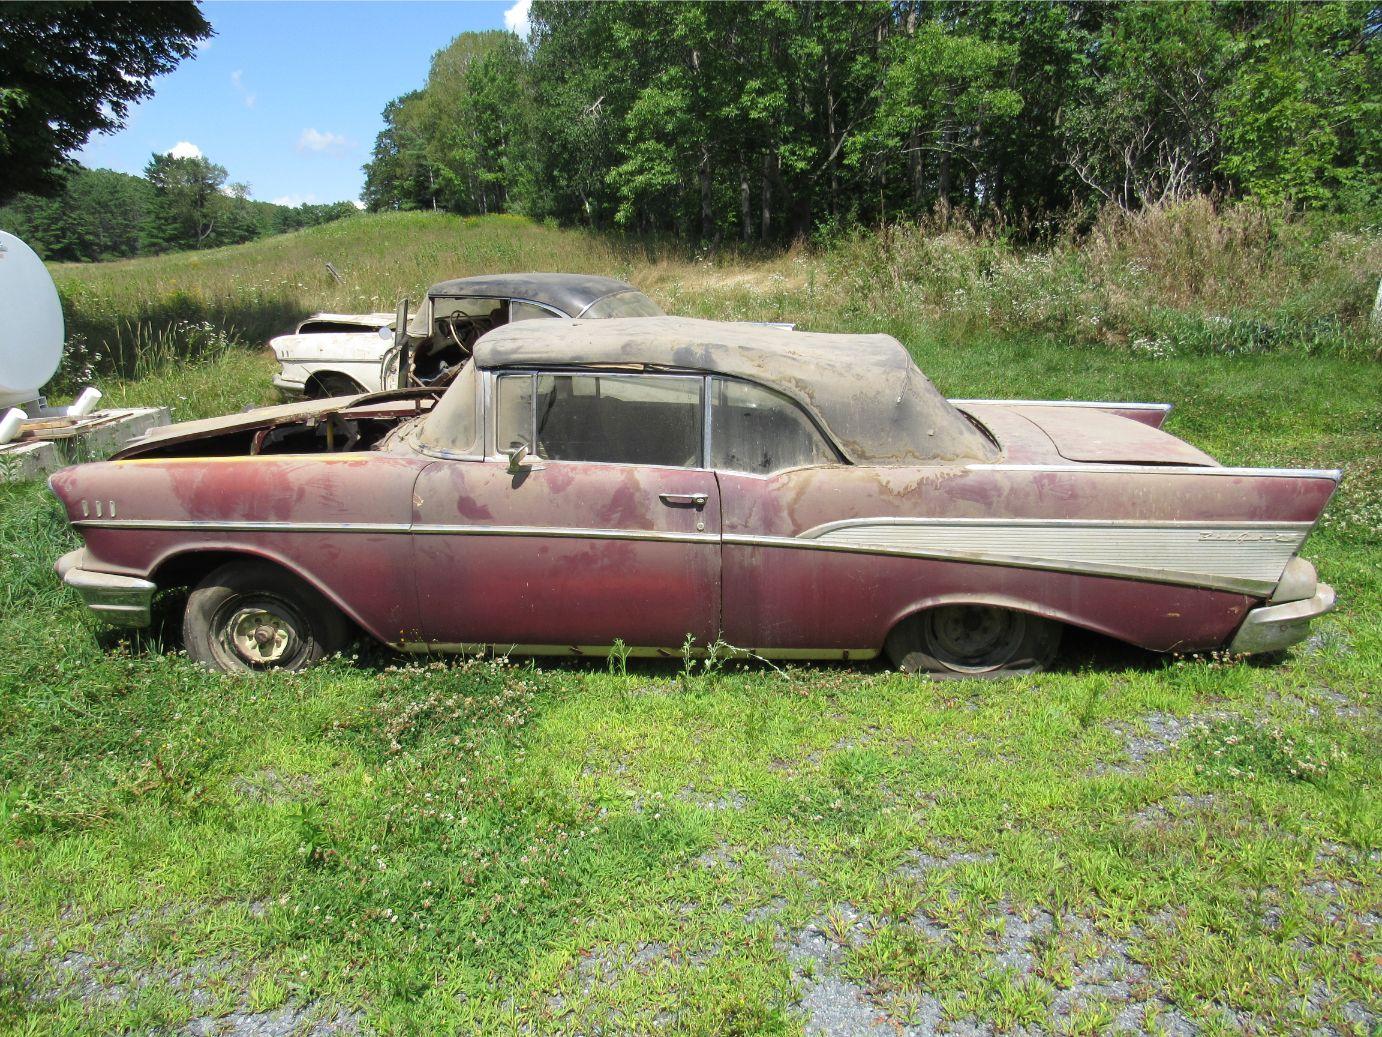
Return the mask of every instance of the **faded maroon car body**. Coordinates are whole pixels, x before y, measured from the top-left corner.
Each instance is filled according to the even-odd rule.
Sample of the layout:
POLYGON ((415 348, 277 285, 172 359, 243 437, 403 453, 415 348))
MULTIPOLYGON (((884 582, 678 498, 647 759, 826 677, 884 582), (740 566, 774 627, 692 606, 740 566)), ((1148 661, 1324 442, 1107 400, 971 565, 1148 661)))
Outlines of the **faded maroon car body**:
POLYGON ((1040 615, 1158 651, 1198 651, 1230 645, 1250 612, 1278 596, 1296 552, 1335 488, 1339 472, 1229 469, 1160 429, 1166 405, 955 401, 993 440, 1002 457, 990 463, 912 465, 826 464, 759 475, 708 468, 552 461, 517 472, 496 445, 489 413, 483 454, 439 457, 407 434, 434 402, 427 393, 394 393, 256 412, 193 426, 172 426, 129 447, 113 461, 65 469, 50 480, 86 548, 65 566, 158 587, 185 585, 232 556, 272 560, 313 585, 373 638, 405 648, 594 654, 618 640, 643 651, 673 654, 690 635, 702 646, 717 639, 768 656, 865 658, 878 654, 890 630, 915 613, 941 604, 985 603, 1040 615), (314 435, 314 451, 274 454, 275 435, 314 435), (333 452, 320 444, 369 426, 371 443, 333 452))

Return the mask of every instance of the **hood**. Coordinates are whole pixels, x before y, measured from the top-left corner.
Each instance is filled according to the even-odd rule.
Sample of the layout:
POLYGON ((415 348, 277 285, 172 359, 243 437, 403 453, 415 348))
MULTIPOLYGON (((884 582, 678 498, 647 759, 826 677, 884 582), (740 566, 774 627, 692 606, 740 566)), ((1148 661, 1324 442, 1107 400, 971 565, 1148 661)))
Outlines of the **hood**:
POLYGON ((1141 422, 1093 408, 1025 407, 1019 405, 1005 408, 1037 426, 1051 441, 1059 455, 1067 461, 1086 463, 1176 465, 1187 466, 1219 466, 1215 459, 1177 437, 1141 422))
POLYGON ((328 412, 345 409, 367 398, 370 394, 359 395, 297 402, 253 409, 226 416, 181 422, 155 428, 128 441, 112 458, 117 460, 142 453, 154 447, 257 428, 282 422, 302 420, 328 412))

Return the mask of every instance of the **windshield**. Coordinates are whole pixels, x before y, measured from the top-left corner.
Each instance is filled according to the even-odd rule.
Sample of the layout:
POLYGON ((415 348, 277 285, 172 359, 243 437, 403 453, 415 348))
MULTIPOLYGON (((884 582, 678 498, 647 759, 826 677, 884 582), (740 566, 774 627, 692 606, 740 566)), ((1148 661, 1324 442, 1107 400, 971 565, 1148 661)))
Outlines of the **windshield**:
POLYGON ((661 308, 644 294, 635 290, 628 290, 601 298, 577 316, 585 318, 655 317, 665 315, 661 308))
POLYGON ((479 419, 478 395, 479 381, 474 363, 467 362, 448 387, 442 397, 422 421, 418 438, 424 448, 456 455, 477 455, 482 453, 482 434, 479 419))

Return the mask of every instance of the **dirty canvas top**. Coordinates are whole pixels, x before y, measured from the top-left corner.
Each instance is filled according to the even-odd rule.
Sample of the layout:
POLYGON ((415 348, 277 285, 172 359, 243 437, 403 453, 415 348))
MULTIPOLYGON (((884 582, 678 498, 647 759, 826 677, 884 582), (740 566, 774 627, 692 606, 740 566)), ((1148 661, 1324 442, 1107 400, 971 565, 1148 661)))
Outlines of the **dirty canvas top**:
POLYGON ((934 388, 899 342, 890 336, 810 333, 760 326, 674 317, 624 319, 523 321, 501 327, 480 338, 473 353, 478 368, 526 366, 638 366, 705 371, 752 380, 776 389, 795 400, 830 432, 848 459, 857 463, 930 465, 994 461, 998 453, 990 442, 934 388))

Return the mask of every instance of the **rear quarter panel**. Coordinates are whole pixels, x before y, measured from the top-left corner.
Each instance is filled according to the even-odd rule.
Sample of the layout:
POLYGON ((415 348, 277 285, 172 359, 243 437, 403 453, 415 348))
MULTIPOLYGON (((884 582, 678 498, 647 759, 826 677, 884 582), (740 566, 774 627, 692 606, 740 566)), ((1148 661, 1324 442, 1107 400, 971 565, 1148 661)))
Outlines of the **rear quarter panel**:
POLYGON ((1226 469, 1118 469, 1111 466, 978 465, 949 468, 824 467, 794 470, 767 477, 721 474, 726 638, 745 647, 878 648, 896 621, 921 609, 955 601, 985 601, 1030 611, 1156 650, 1204 650, 1227 642, 1249 608, 1266 595, 1333 491, 1334 479, 1245 474, 1226 469), (1175 568, 1174 582, 1128 573, 1128 569, 1175 568))

